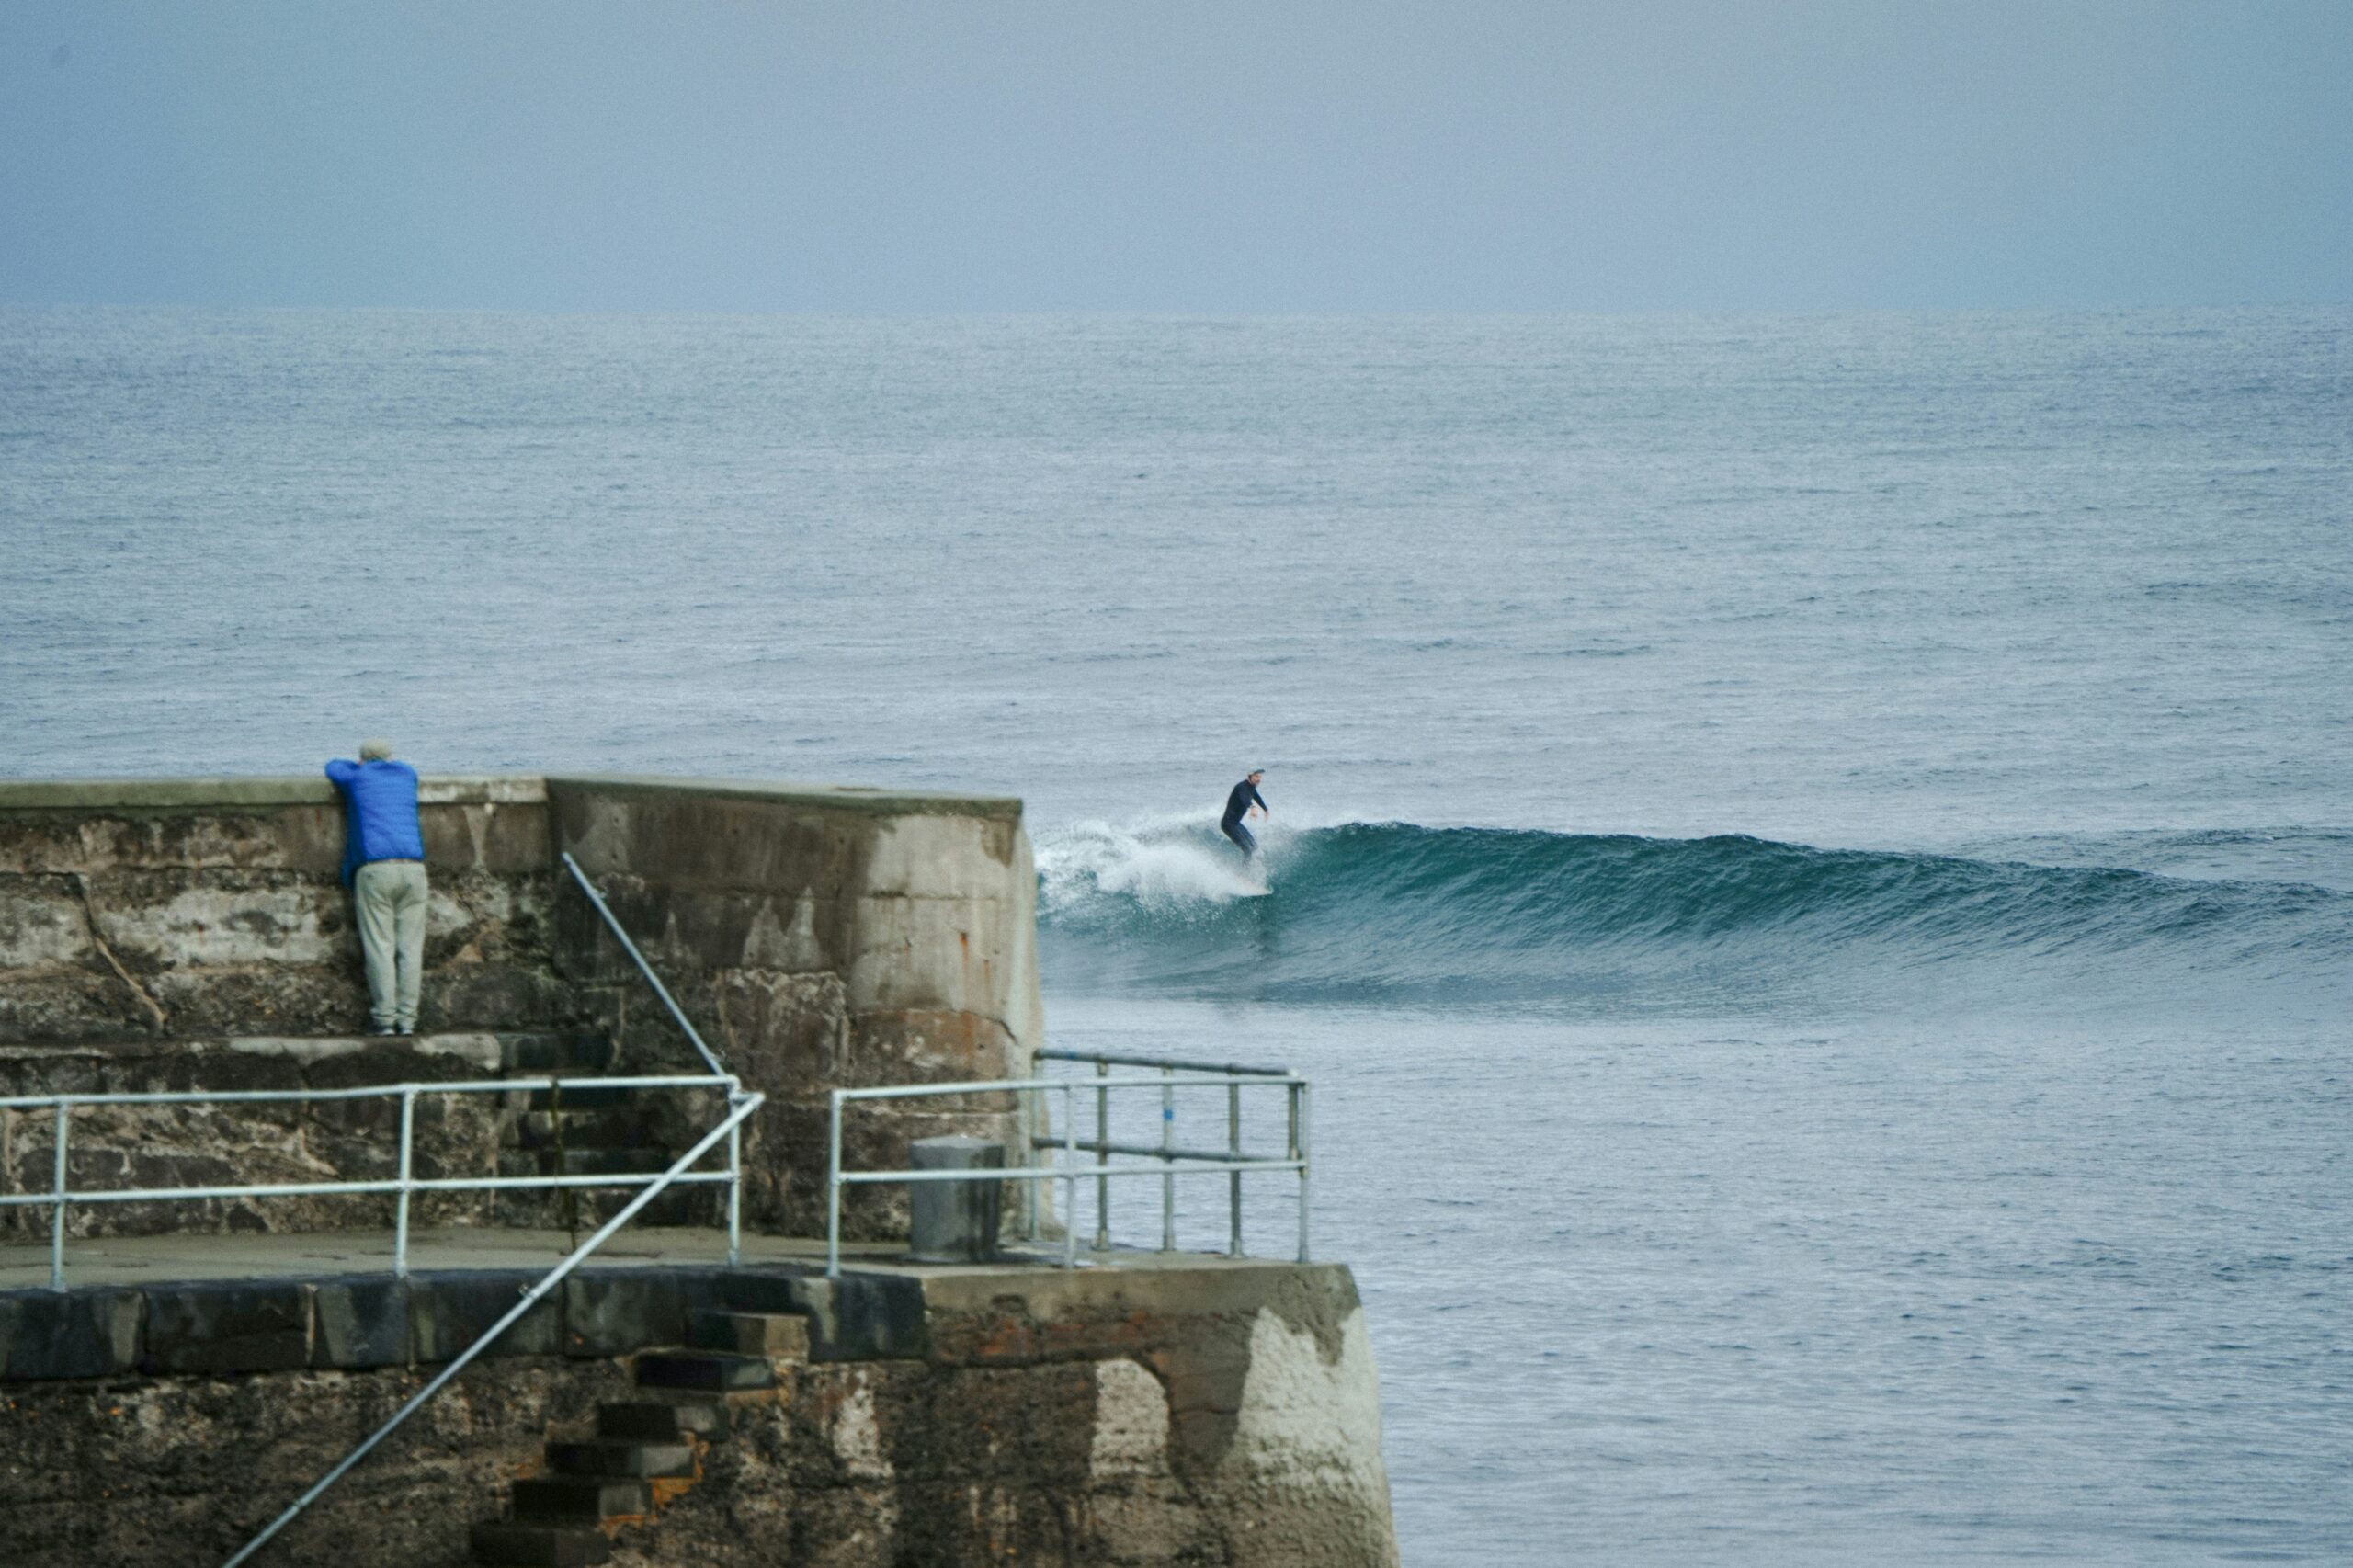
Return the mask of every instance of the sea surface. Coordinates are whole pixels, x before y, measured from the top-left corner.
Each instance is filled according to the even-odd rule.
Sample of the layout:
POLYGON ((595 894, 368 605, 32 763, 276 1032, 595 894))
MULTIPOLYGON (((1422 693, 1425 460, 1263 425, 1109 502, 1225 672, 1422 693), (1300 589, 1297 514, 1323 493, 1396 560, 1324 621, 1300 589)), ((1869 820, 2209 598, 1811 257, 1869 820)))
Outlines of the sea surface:
MULTIPOLYGON (((1021 794, 1039 852, 1050 1029, 1057 1044, 1284 1062, 1313 1076, 1313 1247, 1355 1266, 1382 1369, 1387 1460, 1408 1564, 2353 1562, 2353 310, 1596 319, 812 319, 0 310, 0 776, 301 772, 381 732, 426 768, 701 772, 1021 794), (1267 767, 1268 896, 1250 899, 1212 817, 1247 767, 1267 767)), ((1250 1244, 1291 1245, 1292 1189, 1254 1177, 1250 1244)), ((1224 1210, 1213 1191, 1186 1198, 1183 1240, 1221 1244, 1224 1210)), ((1151 1241, 1156 1194, 1131 1195, 1120 1234, 1151 1241)), ((1222 1134, 1223 1106, 1186 1106, 1184 1128, 1222 1134)))

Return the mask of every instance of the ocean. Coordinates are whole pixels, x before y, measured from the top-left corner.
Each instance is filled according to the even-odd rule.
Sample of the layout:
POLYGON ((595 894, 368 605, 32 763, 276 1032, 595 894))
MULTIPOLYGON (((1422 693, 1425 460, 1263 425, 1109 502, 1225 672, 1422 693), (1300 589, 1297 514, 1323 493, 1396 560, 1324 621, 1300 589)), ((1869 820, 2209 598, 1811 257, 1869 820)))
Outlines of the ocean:
MULTIPOLYGON (((1381 1366, 1388 1464, 1408 1564, 2347 1562, 2353 1538, 2353 309, 2047 313, 1372 319, 591 317, 586 315, 0 309, 0 775, 301 772, 380 732, 428 771, 590 769, 813 778, 1023 795, 1040 857, 1042 957, 1052 1043, 1287 1063, 1315 1078, 1315 1248, 1355 1267, 1381 1366), (1267 898, 1245 898, 1213 818, 1229 785, 1266 767, 1267 898)), ((1288 1244, 1286 1191, 1253 1208, 1253 1246, 1288 1244)), ((1185 1239, 1221 1240, 1222 1210, 1201 1203, 1185 1239)))

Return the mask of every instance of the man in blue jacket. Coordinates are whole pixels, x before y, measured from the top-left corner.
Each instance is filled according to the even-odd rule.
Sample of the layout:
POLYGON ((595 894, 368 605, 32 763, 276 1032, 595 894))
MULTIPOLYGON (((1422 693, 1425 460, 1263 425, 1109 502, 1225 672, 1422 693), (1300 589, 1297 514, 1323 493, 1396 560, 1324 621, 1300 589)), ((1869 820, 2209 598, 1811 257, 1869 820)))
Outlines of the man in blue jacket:
POLYGON ((370 1003, 370 1035, 415 1034, 419 1006, 427 891, 418 806, 418 778, 413 767, 392 759, 389 744, 371 739, 361 745, 359 762, 339 759, 325 764, 325 774, 343 794, 347 814, 347 847, 341 872, 344 882, 353 888, 370 1003))

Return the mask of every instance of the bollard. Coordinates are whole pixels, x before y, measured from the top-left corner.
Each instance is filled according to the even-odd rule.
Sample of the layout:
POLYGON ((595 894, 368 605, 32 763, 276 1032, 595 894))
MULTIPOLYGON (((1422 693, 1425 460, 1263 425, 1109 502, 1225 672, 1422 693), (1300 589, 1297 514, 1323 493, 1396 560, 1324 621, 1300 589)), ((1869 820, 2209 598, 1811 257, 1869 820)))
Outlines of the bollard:
MULTIPOLYGON (((928 1263, 983 1263, 995 1256, 1001 1201, 1001 1181, 924 1181, 911 1184, 911 1261, 928 1263)), ((917 1171, 1002 1169, 1006 1163, 1003 1145, 977 1137, 944 1136, 913 1141, 909 1167, 917 1171)))

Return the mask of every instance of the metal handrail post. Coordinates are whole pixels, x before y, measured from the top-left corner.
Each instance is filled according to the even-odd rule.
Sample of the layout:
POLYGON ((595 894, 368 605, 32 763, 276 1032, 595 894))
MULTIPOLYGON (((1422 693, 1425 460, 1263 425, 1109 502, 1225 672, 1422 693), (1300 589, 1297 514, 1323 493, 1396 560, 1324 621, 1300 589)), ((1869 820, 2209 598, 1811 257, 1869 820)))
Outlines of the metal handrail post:
MULTIPOLYGON (((1239 1258, 1244 1255, 1243 1228, 1243 1183, 1241 1171, 1231 1172, 1229 1195, 1230 1219, 1229 1256, 1239 1258)), ((1229 1152, 1237 1161, 1242 1153, 1241 1093, 1239 1083, 1228 1085, 1229 1136, 1229 1152)))
MULTIPOLYGON (((1021 1183, 1020 1201, 1023 1213, 1025 1240, 1034 1244, 1042 1237, 1041 1207, 1042 1195, 1038 1183, 1031 1181, 1021 1183)), ((1022 1164, 1034 1165, 1037 1162, 1038 1129, 1036 1123, 1041 1103, 1034 1095, 1022 1104, 1017 1118, 1029 1146, 1024 1153, 1022 1164)), ((1041 1061, 1033 1053, 1030 1062, 1030 1082, 1041 1082, 1045 1076, 1041 1061)), ((1074 1215, 1065 1213, 1065 1225, 1074 1222, 1074 1215)))
POLYGON ((837 1089, 832 1092, 829 1134, 829 1160, 827 1187, 827 1278, 838 1278, 840 1272, 839 1245, 840 1233, 842 1131, 845 1091, 837 1089))
POLYGON ((731 1113, 726 1121, 709 1134, 531 1288, 514 1307, 278 1517, 223 1564, 223 1568, 237 1568, 423 1405, 637 1213, 675 1178, 688 1169, 762 1102, 764 1096, 753 1093, 731 1113))
POLYGON ((413 1134, 416 1091, 412 1087, 404 1090, 402 1096, 398 1166, 399 1191, 396 1199, 396 1216, 394 1271, 397 1278, 404 1278, 409 1275, 408 1244, 413 1171, 413 1134))
POLYGON ((1165 1070, 1162 1095, 1161 1142, 1163 1168, 1163 1218, 1161 1252, 1175 1251, 1175 1175, 1173 1164, 1167 1152, 1172 1146, 1175 1114, 1174 1095, 1174 1071, 1165 1070))
POLYGON ((68 1180, 68 1145, 71 1097, 61 1097, 56 1104, 54 1122, 54 1187, 55 1204, 52 1219, 51 1286, 52 1291, 64 1292, 63 1252, 68 1180))
MULTIPOLYGON (((741 1210, 742 1188, 742 1150, 741 1125, 739 1121, 730 1128, 728 1148, 730 1179, 727 1199, 728 1265, 732 1269, 742 1266, 741 1210)), ((730 1095, 731 1108, 741 1103, 741 1096, 730 1095)))
POLYGON ((725 1075, 725 1070, 689 1020, 569 851, 561 856, 573 877, 692 1045, 715 1074, 725 1075))
MULTIPOLYGON (((1097 1222, 1094 1251, 1107 1251, 1109 1246, 1109 1177, 1099 1173, 1096 1180, 1097 1222)), ((1108 1148, 1108 1089, 1098 1085, 1096 1093, 1097 1165, 1108 1168, 1110 1157, 1108 1148)), ((1111 1063, 1099 1058, 1096 1064, 1097 1080, 1108 1078, 1111 1063)))
POLYGON ((1062 1169, 1066 1220, 1063 1267, 1066 1269, 1074 1269, 1076 1250, 1074 1213, 1076 1169, 1074 1085, 1066 1080, 1063 1085, 1064 1143, 1062 1169))
POLYGON ((1307 1084, 1294 1085, 1295 1125, 1293 1157, 1299 1161, 1298 1262, 1303 1265, 1310 1261, 1309 1228, 1310 1224, 1310 1110, 1307 1084))

